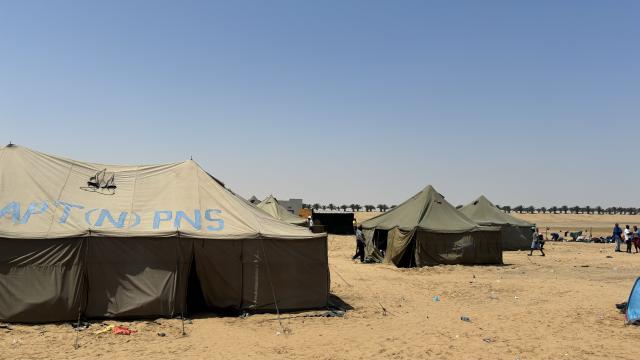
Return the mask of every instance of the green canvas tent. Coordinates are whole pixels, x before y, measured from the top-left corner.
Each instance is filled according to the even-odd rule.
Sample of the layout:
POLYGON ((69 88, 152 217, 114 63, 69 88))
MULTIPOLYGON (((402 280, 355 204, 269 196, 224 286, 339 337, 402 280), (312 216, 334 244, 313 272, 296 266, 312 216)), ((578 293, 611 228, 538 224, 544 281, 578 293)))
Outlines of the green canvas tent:
POLYGON ((293 214, 279 204, 277 200, 271 195, 261 202, 255 206, 264 211, 268 214, 275 218, 293 225, 306 226, 308 221, 300 217, 293 214))
POLYGON ((502 211, 490 202, 486 197, 482 195, 477 199, 458 210, 477 223, 486 226, 495 226, 500 227, 503 250, 528 250, 531 244, 533 232, 532 228, 534 224, 516 218, 502 211))
POLYGON ((277 220, 235 195, 193 161, 156 165, 108 165, 82 162, 45 154, 14 145, 0 148, 0 321, 33 323, 74 320, 80 315, 93 318, 173 316, 189 310, 190 294, 200 294, 199 302, 212 309, 259 310, 319 308, 327 305, 329 292, 329 276, 326 234, 313 234, 307 229, 277 220))
POLYGON ((366 253, 370 259, 394 264, 399 267, 419 266, 443 264, 502 264, 502 250, 498 228, 480 226, 459 212, 450 204, 431 185, 427 187, 397 207, 361 224, 366 240, 366 253))

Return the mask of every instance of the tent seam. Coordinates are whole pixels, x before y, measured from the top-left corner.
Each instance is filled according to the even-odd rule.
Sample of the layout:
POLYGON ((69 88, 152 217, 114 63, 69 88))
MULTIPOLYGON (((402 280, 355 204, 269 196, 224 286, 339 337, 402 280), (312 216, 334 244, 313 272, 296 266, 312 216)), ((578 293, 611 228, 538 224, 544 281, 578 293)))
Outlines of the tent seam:
MULTIPOLYGON (((75 164, 71 163, 67 175, 65 179, 65 181, 60 190, 57 197, 56 202, 59 202, 62 194, 67 185, 68 181, 74 165, 75 164)), ((53 225, 54 220, 56 211, 57 211, 57 206, 52 213, 51 218, 51 219, 47 232, 45 236, 47 238, 49 238, 50 232, 53 225)))

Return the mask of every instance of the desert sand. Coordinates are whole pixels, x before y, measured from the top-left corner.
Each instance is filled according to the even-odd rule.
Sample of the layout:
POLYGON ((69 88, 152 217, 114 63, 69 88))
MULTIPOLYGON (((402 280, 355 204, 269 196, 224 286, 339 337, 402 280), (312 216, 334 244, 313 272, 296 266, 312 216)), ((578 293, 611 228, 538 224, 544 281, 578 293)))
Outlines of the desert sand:
POLYGON ((614 306, 626 300, 635 278, 640 272, 640 254, 614 253, 611 244, 547 243, 547 257, 536 256, 528 257, 525 252, 504 252, 504 266, 440 266, 415 269, 400 269, 384 264, 359 264, 350 259, 354 249, 354 238, 349 236, 329 236, 332 293, 351 307, 343 317, 317 317, 322 311, 281 314, 281 324, 275 314, 252 315, 246 318, 205 316, 186 321, 186 336, 181 336, 181 321, 177 319, 158 319, 154 321, 94 321, 87 330, 79 332, 79 349, 74 349, 76 333, 69 324, 29 325, 10 325, 10 330, 0 328, 0 359, 132 358, 230 359, 239 358, 273 359, 636 359, 637 355, 635 340, 640 336, 640 328, 624 325, 624 317, 614 306), (138 331, 132 335, 94 334, 106 324, 122 324, 138 331), (461 321, 460 316, 469 316, 470 322, 461 321))
MULTIPOLYGON (((593 236, 606 236, 611 235, 614 224, 618 222, 622 228, 627 224, 632 227, 637 224, 640 228, 640 215, 623 215, 569 214, 553 214, 549 213, 543 214, 521 214, 512 212, 510 215, 527 221, 536 224, 543 233, 549 227, 548 233, 555 232, 559 232, 563 236, 565 231, 583 231, 585 235, 591 232, 593 236)), ((379 212, 359 212, 355 214, 358 222, 362 222, 380 214, 379 212)))

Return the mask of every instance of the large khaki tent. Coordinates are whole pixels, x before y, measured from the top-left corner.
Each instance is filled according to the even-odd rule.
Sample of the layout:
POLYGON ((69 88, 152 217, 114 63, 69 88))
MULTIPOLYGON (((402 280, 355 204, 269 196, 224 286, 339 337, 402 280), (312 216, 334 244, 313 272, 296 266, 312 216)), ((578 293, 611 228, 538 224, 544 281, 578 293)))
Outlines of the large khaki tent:
POLYGON ((193 161, 159 165, 121 166, 86 163, 44 154, 14 145, 0 148, 0 321, 36 323, 77 319, 80 313, 89 318, 121 317, 174 316, 186 311, 191 299, 187 294, 200 294, 200 301, 213 309, 258 310, 317 308, 327 305, 329 281, 326 234, 313 234, 305 228, 284 223, 255 208, 229 191, 193 161))
POLYGON ((306 220, 300 217, 293 214, 279 204, 277 200, 271 195, 266 198, 266 199, 259 203, 256 207, 264 211, 268 214, 275 218, 293 225, 305 226, 308 222, 306 220))
POLYGON ((370 259, 392 263, 399 267, 421 266, 443 264, 502 264, 502 250, 498 228, 480 226, 459 212, 450 204, 431 185, 427 187, 397 207, 376 217, 362 223, 366 244, 366 253, 370 259))
POLYGON ((533 224, 516 218, 500 210, 494 205, 484 196, 480 196, 479 198, 458 210, 477 223, 486 226, 495 226, 500 227, 503 250, 522 250, 529 249, 532 240, 533 232, 532 228, 533 224))

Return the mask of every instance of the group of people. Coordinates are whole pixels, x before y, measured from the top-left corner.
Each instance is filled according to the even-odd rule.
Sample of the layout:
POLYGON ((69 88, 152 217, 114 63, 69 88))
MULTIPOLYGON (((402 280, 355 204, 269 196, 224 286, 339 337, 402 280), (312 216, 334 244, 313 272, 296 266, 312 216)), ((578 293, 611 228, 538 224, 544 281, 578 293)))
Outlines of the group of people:
POLYGON ((633 226, 633 230, 631 230, 629 225, 626 225, 624 231, 617 222, 613 229, 613 239, 616 245, 615 250, 617 252, 622 252, 621 248, 623 241, 626 245, 626 253, 632 253, 632 245, 635 249, 635 253, 638 253, 640 250, 640 234, 637 226, 633 226))

